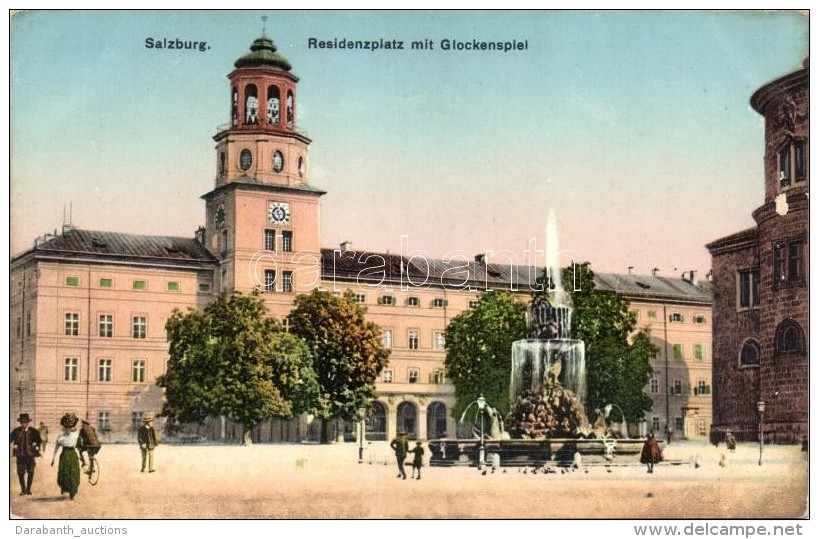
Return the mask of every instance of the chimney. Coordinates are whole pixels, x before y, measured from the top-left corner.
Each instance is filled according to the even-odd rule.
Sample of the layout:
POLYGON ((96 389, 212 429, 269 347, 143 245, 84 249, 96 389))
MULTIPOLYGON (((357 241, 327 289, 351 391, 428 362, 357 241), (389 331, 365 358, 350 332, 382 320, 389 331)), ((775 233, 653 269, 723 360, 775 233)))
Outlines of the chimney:
POLYGON ((694 275, 696 274, 696 270, 690 270, 681 274, 681 279, 691 284, 695 283, 694 282, 694 275))
POLYGON ((205 231, 206 231, 205 227, 201 226, 195 231, 195 238, 196 240, 199 244, 204 246, 205 242, 205 231))
POLYGON ((656 268, 656 267, 651 270, 652 272, 652 276, 655 277, 656 277, 658 272, 659 272, 659 268, 656 268))
POLYGON ((340 244, 340 248, 342 252, 346 252, 352 250, 352 242, 349 240, 345 240, 340 244))
POLYGON ((628 274, 631 275, 632 273, 633 268, 634 270, 634 266, 628 266, 628 274))
POLYGON ((483 253, 475 255, 475 262, 480 264, 484 264, 485 262, 485 256, 487 256, 483 253))

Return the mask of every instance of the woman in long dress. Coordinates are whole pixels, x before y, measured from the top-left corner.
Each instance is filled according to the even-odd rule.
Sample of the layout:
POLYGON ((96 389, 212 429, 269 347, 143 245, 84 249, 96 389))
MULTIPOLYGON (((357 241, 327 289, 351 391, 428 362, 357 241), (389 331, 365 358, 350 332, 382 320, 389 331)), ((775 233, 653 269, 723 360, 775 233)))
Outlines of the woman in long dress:
POLYGON ((647 473, 653 473, 654 464, 663 460, 662 450, 651 432, 650 432, 647 437, 642 449, 640 458, 640 462, 647 465, 647 473))
POLYGON ((53 467, 58 451, 60 455, 58 469, 57 482, 62 494, 68 493, 69 499, 73 500, 78 491, 80 480, 80 469, 78 456, 76 448, 79 437, 79 432, 77 428, 78 418, 74 413, 67 413, 59 420, 64 432, 56 440, 51 466, 53 467))

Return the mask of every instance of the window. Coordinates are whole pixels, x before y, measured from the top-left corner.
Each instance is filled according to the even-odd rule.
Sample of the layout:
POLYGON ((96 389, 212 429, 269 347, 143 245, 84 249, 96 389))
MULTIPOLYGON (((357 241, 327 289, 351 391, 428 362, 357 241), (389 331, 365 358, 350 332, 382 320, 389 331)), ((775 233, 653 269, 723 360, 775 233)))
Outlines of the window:
POLYGON ((264 292, 274 292, 275 290, 276 273, 275 270, 264 270, 264 292))
POLYGON ((99 336, 106 338, 113 338, 113 314, 100 314, 99 317, 99 336))
POLYGON ((650 381, 650 392, 653 394, 659 394, 660 390, 660 386, 659 379, 655 378, 651 378, 650 381))
POLYGON ((219 246, 220 254, 224 256, 228 250, 228 231, 224 228, 219 236, 219 246))
POLYGON ((661 430, 660 429, 660 418, 656 416, 655 416, 653 417, 652 418, 652 430, 657 431, 661 430))
POLYGON ((148 287, 146 281, 142 280, 134 280, 132 286, 133 290, 144 290, 148 287))
POLYGON ((65 282, 67 286, 72 287, 78 287, 80 283, 80 278, 76 276, 67 276, 65 282))
POLYGON ((180 289, 180 283, 175 281, 171 281, 167 282, 167 290, 170 291, 179 291, 180 289))
POLYGON ((30 311, 26 313, 26 337, 30 337, 32 333, 32 318, 31 313, 30 311))
POLYGON ((445 332, 434 332, 434 348, 440 350, 445 348, 445 332))
POLYGON ((433 374, 432 379, 432 383, 437 384, 441 384, 445 383, 445 371, 442 369, 437 369, 431 374, 433 374))
POLYGON ((682 381, 678 379, 677 379, 673 381, 673 387, 672 394, 679 395, 683 394, 682 393, 682 381))
POLYGON ((412 384, 417 383, 418 383, 420 376, 419 369, 415 368, 411 368, 409 369, 408 370, 408 382, 412 384))
POLYGON ((705 358, 705 344, 698 343, 693 345, 694 359, 697 361, 703 361, 705 358))
POLYGON ((695 395, 705 395, 710 394, 710 388, 707 383, 706 379, 699 379, 697 382, 697 386, 695 390, 695 395))
POLYGON ((675 417, 674 422, 674 429, 677 431, 682 431, 683 429, 683 418, 681 417, 675 417))
POLYGON ((358 293, 354 293, 354 302, 362 304, 366 302, 366 298, 365 294, 358 293))
POLYGON ((803 242, 799 240, 776 244, 773 249, 774 263, 774 280, 776 284, 801 281, 804 277, 804 269, 803 242))
POLYGON ((199 291, 202 292, 209 292, 211 287, 210 283, 199 283, 199 291))
POLYGON ((706 422, 704 418, 700 418, 698 421, 698 426, 699 434, 704 436, 707 432, 706 431, 706 422))
POLYGON ((276 250, 275 234, 275 230, 269 229, 264 229, 264 249, 268 251, 275 252, 276 250))
POLYGON ((382 381, 385 383, 392 383, 393 381, 393 371, 391 370, 384 370, 382 376, 382 381))
POLYGON ((419 298, 417 297, 412 296, 407 298, 406 302, 407 306, 411 306, 416 307, 419 305, 419 298))
POLYGON ((382 342, 384 349, 392 349, 393 341, 393 334, 391 329, 383 329, 382 342))
POLYGON ((102 382, 110 382, 112 379, 112 359, 99 359, 98 381, 102 382))
POLYGON ((78 370, 79 358, 75 357, 69 357, 65 358, 64 367, 65 367, 64 376, 65 381, 78 381, 78 370))
POLYGON ((468 302, 468 306, 471 310, 472 309, 478 306, 479 302, 478 300, 471 300, 468 302))
POLYGON ((410 330, 408 333, 408 345, 409 349, 413 350, 417 350, 419 346, 419 332, 416 330, 410 330))
POLYGON ((706 324, 706 316, 701 314, 700 314, 693 316, 693 322, 696 324, 706 324))
POLYGON ((22 325, 21 318, 17 316, 16 321, 16 337, 21 339, 22 335, 22 325))
POLYGON ((755 366, 759 365, 760 359, 760 349, 756 341, 750 340, 743 345, 740 356, 740 366, 755 366))
POLYGON ((132 362, 132 376, 131 381, 140 383, 145 382, 145 377, 146 361, 143 359, 134 359, 132 362))
POLYGON ((74 312, 70 313, 65 313, 65 335, 72 336, 79 336, 79 313, 74 312))
POLYGON ((292 292, 293 288, 293 272, 289 271, 283 271, 283 292, 288 293, 292 292))
POLYGON ((446 306, 447 304, 446 300, 441 298, 434 298, 432 302, 432 307, 435 308, 442 308, 446 306))
POLYGON ((387 295, 383 295, 378 298, 378 304, 381 305, 394 305, 395 303, 395 297, 393 296, 387 295))
POLYGON ((110 412, 106 411, 99 411, 98 416, 97 427, 100 432, 107 432, 111 430, 110 419, 110 412))
POLYGON ((141 339, 145 339, 147 336, 147 316, 133 316, 132 321, 132 338, 141 339))
POLYGON ((753 269, 741 270, 737 272, 738 286, 738 304, 739 308, 750 308, 759 306, 759 288, 760 274, 758 268, 753 269))
POLYGON ((805 142, 801 140, 796 140, 788 144, 779 151, 778 159, 779 167, 779 177, 780 187, 786 187, 790 186, 792 182, 801 182, 806 179, 805 168, 805 142))
POLYGON ((683 345, 681 344, 673 344, 673 359, 676 360, 683 360, 684 355, 683 354, 683 345))
POLYGON ((293 252, 293 231, 282 231, 282 252, 293 252))
POLYGON ((111 288, 113 285, 113 279, 109 278, 100 278, 99 281, 99 287, 104 288, 111 288))
POLYGON ((647 313, 647 318, 652 320, 657 318, 657 315, 655 310, 648 310, 647 313))
POLYGON ((804 353, 804 336, 801 328, 792 318, 784 321, 778 326, 775 336, 775 352, 779 355, 800 355, 804 353))
POLYGON ((674 312, 669 317, 669 322, 676 323, 682 323, 684 320, 682 313, 674 312))

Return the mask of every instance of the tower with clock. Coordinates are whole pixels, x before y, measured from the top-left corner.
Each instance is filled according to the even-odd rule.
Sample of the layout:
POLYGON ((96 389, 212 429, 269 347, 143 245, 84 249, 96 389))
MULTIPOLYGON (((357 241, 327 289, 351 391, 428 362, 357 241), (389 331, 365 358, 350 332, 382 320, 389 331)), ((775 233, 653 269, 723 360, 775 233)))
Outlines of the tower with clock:
POLYGON ((216 175, 214 189, 203 196, 206 206, 205 245, 220 261, 220 273, 216 280, 220 290, 248 292, 257 289, 265 293, 268 305, 277 311, 276 305, 291 307, 294 293, 307 291, 316 286, 320 279, 319 199, 325 192, 309 184, 309 138, 297 128, 297 86, 299 79, 292 73, 289 61, 279 54, 273 41, 264 34, 250 45, 250 51, 236 60, 233 71, 229 73, 229 122, 218 128, 214 140, 216 144, 216 175))

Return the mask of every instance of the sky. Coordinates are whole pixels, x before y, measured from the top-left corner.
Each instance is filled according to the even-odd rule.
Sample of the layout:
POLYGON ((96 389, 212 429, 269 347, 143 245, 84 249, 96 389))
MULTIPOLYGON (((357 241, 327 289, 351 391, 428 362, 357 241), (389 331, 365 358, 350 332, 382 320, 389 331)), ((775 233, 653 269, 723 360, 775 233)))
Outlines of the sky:
POLYGON ((544 249, 548 211, 556 215, 563 258, 590 261, 596 271, 649 274, 654 267, 670 278, 692 269, 703 279, 711 266, 706 243, 755 225, 750 213, 763 203, 764 121, 749 105, 750 95, 763 84, 800 68, 808 53, 808 17, 792 11, 27 11, 10 18, 10 255, 29 249, 36 237, 60 229, 65 219, 84 229, 190 237, 205 220, 201 196, 214 187, 216 164, 213 135, 228 119, 230 108, 227 74, 264 27, 298 77, 297 126, 310 136, 311 184, 328 191, 322 199, 322 245, 331 248, 348 239, 357 250, 420 252, 434 257, 508 250, 523 264, 527 248, 544 249), (310 38, 401 41, 405 49, 357 50, 310 47, 310 38), (442 40, 526 43, 524 51, 442 50, 442 40), (146 49, 146 38, 207 42, 205 51, 146 49), (410 50, 413 41, 431 40, 432 49, 410 50))

